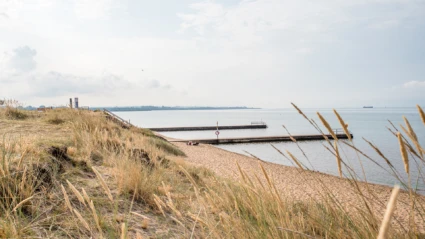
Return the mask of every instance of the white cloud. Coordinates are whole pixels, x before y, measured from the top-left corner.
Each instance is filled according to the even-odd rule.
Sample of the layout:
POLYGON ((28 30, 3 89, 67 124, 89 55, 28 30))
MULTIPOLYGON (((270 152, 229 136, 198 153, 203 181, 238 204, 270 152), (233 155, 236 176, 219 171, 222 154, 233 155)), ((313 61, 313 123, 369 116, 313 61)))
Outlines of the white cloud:
POLYGON ((390 28, 397 27, 401 24, 400 23, 398 20, 385 20, 381 22, 377 22, 369 25, 369 28, 374 29, 386 29, 390 28))
POLYGON ((172 89, 172 86, 169 84, 162 84, 160 81, 156 80, 152 80, 148 82, 147 87, 147 88, 152 89, 163 89, 168 90, 172 89))
POLYGON ((6 13, 2 12, 0 12, 0 18, 9 18, 9 17, 6 13))
POLYGON ((297 1, 283 0, 254 0, 252 1, 242 1, 234 6, 225 6, 214 1, 204 1, 190 5, 193 13, 177 14, 182 20, 181 28, 183 32, 192 29, 200 35, 217 34, 227 39, 236 40, 240 44, 252 38, 256 38, 255 44, 261 41, 266 32, 273 31, 288 31, 293 36, 300 37, 304 34, 330 33, 339 28, 343 29, 355 25, 383 29, 401 26, 401 22, 406 19, 411 22, 424 15, 425 5, 416 1, 406 0, 398 0, 340 1, 333 0, 321 1, 315 1, 301 0, 297 1), (362 13, 362 7, 366 10, 371 3, 377 5, 381 10, 372 14, 362 13), (397 8, 387 6, 399 5, 397 8))
POLYGON ((297 48, 297 52, 301 54, 305 54, 304 55, 312 53, 312 49, 308 47, 303 47, 298 49, 297 48))
POLYGON ((55 71, 51 71, 47 73, 41 73, 36 71, 37 61, 34 59, 38 52, 28 46, 23 46, 15 49, 11 52, 5 52, 0 60, 0 81, 3 89, 0 93, 6 94, 10 90, 14 89, 16 95, 26 96, 49 97, 62 96, 70 93, 79 94, 108 94, 116 92, 123 89, 128 89, 132 84, 127 81, 122 77, 105 71, 100 75, 96 76, 92 76, 73 74, 66 74, 55 71))
POLYGON ((35 57, 37 53, 35 49, 31 49, 31 48, 27 46, 22 46, 24 47, 19 47, 13 50, 13 52, 9 60, 10 67, 17 73, 26 73, 31 71, 35 69, 36 67, 36 62, 34 58, 35 57))
POLYGON ((202 2, 191 4, 190 8, 197 12, 193 14, 181 14, 183 13, 176 14, 184 21, 181 25, 182 31, 192 28, 199 34, 202 35, 204 32, 206 27, 211 24, 219 24, 219 23, 226 13, 226 12, 222 5, 215 3, 211 1, 202 2))
POLYGON ((191 9, 195 11, 194 13, 177 15, 183 20, 181 27, 184 29, 194 28, 197 32, 203 33, 205 29, 209 27, 214 30, 224 33, 229 33, 235 30, 239 32, 248 31, 252 33, 270 30, 277 30, 290 29, 300 31, 316 32, 328 29, 333 22, 341 21, 342 15, 340 15, 340 10, 337 4, 332 5, 309 1, 297 1, 297 2, 281 0, 276 0, 260 1, 242 1, 237 5, 233 7, 224 7, 223 5, 210 1, 192 4, 191 9))
MULTIPOLYGON (((293 101, 316 104, 317 93, 326 90, 324 85, 331 85, 351 102, 360 96, 352 92, 361 91, 365 86, 372 91, 382 88, 384 84, 394 85, 403 90, 403 76, 409 75, 410 79, 421 79, 424 67, 419 58, 423 48, 418 39, 423 35, 425 19, 425 3, 416 0, 324 0, 319 2, 304 0, 242 0, 238 1, 216 0, 198 2, 187 6, 181 1, 170 1, 166 4, 145 0, 0 0, 0 94, 22 94, 23 83, 29 85, 26 94, 33 96, 32 87, 47 101, 49 89, 53 97, 71 93, 68 89, 61 89, 61 83, 76 91, 96 95, 85 99, 94 102, 119 102, 128 105, 131 97, 136 97, 146 104, 186 104, 195 101, 205 105, 231 105, 241 103, 251 105, 281 107, 283 102, 293 101), (124 92, 114 88, 127 80, 133 82, 134 86, 124 92), (108 97, 101 101, 96 92, 117 92, 116 100, 108 97), (17 46, 30 46, 27 50, 13 51, 17 46), (11 85, 11 81, 17 82, 14 88, 5 89, 4 85, 11 85), (350 81, 354 86, 347 90, 345 82, 350 81), (135 11, 121 12, 127 5, 135 11), (218 93, 227 96, 221 99, 214 96, 218 93), (98 74, 105 70, 115 73, 98 74), (191 97, 184 97, 188 91, 191 97), (40 8, 37 3, 44 3, 40 8)), ((334 107, 332 99, 323 99, 323 103, 334 107)))
POLYGON ((22 5, 22 1, 18 0, 4 0, 0 1, 0 15, 6 18, 15 17, 17 14, 19 9, 22 5))
POLYGON ((109 94, 113 94, 120 90, 128 89, 132 85, 121 77, 113 74, 107 73, 106 72, 99 76, 80 76, 69 74, 64 74, 52 71, 46 74, 36 75, 28 80, 28 84, 31 85, 31 90, 30 94, 39 97, 46 97, 63 96, 69 94, 109 94))
POLYGON ((28 73, 35 70, 37 64, 34 58, 37 54, 36 50, 31 48, 27 46, 23 46, 15 49, 11 52, 4 52, 0 59, 0 82, 7 82, 13 80, 14 76, 18 76, 19 75, 28 73))
POLYGON ((410 81, 408 82, 403 84, 403 88, 420 88, 425 87, 425 81, 410 81))
POLYGON ((109 17, 109 15, 114 8, 122 7, 121 1, 115 0, 74 0, 74 4, 75 4, 74 8, 76 16, 80 19, 94 19, 105 18, 109 17))
POLYGON ((10 18, 15 18, 19 17, 21 10, 26 6, 24 5, 29 4, 35 9, 39 9, 51 7, 55 2, 55 0, 1 0, 0 2, 0 19, 2 18, 1 17, 10 18))
POLYGON ((154 80, 150 81, 147 85, 148 88, 159 88, 161 85, 159 81, 157 80, 154 80))

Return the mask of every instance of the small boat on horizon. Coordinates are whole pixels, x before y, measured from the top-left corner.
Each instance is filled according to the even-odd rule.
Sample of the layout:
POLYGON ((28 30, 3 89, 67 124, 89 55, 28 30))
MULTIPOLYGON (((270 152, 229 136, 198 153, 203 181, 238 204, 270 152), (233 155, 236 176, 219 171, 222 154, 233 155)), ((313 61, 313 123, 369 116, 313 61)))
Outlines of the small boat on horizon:
POLYGON ((363 106, 363 108, 373 108, 373 106, 363 106))

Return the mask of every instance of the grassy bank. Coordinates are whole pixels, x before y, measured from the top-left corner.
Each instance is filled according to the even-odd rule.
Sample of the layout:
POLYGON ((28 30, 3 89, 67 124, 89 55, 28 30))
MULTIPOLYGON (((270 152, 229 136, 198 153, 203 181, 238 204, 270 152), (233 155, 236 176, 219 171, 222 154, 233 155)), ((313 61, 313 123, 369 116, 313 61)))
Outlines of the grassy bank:
MULTIPOLYGON (((322 195, 321 200, 297 200, 278 191, 271 176, 258 160, 258 171, 253 173, 239 170, 240 180, 236 181, 222 178, 207 169, 186 164, 182 151, 146 130, 138 129, 123 129, 106 119, 102 112, 80 111, 65 109, 50 110, 44 113, 22 111, 15 108, 0 109, 0 161, 0 238, 40 237, 103 238, 313 238, 377 238, 385 210, 377 211, 371 208, 376 202, 372 195, 360 189, 355 174, 350 182, 358 197, 359 207, 349 211, 334 196, 335 192, 319 178, 314 182, 322 195)), ((413 238, 423 235, 413 219, 408 223, 399 223, 394 219, 387 233, 388 238, 413 238)), ((423 149, 413 136, 412 130, 406 128, 406 139, 400 141, 407 155, 402 156, 423 164, 423 149), (409 135, 413 140, 409 144, 409 135)), ((401 182, 407 186, 411 206, 407 216, 412 217, 425 217, 423 202, 407 182, 401 182)), ((340 165, 344 168, 344 160, 337 154, 337 145, 330 144, 329 148, 336 156, 340 165)), ((306 168, 298 163, 301 178, 306 168)), ((297 159, 286 152, 285 156, 297 163, 297 159)), ((380 204, 386 205, 388 201, 381 201, 380 204)))

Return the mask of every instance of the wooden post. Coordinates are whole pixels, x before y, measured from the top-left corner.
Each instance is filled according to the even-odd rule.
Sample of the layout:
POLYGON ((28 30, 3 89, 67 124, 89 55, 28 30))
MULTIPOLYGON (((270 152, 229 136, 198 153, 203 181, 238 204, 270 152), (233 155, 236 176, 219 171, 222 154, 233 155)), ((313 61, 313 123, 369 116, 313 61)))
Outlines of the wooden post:
POLYGON ((217 137, 217 144, 219 141, 219 135, 218 131, 219 133, 218 128, 218 120, 217 123, 217 129, 216 133, 217 137))

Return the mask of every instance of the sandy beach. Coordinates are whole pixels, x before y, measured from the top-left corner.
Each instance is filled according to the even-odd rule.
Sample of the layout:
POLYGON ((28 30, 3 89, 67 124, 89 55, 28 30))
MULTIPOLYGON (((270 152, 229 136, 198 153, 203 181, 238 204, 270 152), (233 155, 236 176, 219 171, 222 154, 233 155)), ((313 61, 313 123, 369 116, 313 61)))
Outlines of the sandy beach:
MULTIPOLYGON (((236 161, 244 171, 252 175, 255 174, 266 183, 260 168, 259 163, 261 163, 283 196, 291 199, 300 200, 312 200, 319 201, 323 200, 322 194, 326 193, 325 187, 337 198, 347 211, 351 211, 356 207, 365 208, 354 189, 352 183, 348 180, 318 172, 307 171, 292 167, 261 161, 257 159, 240 154, 228 151, 209 145, 201 144, 197 146, 189 146, 184 143, 173 143, 183 151, 187 156, 186 160, 191 163, 208 168, 213 171, 218 175, 236 180, 240 180, 240 174, 237 167, 236 161)), ((392 188, 387 186, 361 182, 359 185, 362 192, 366 197, 370 199, 372 210, 376 212, 380 221, 386 208, 386 204, 390 197, 392 188)), ((407 192, 402 191, 399 196, 393 224, 396 226, 401 224, 406 225, 409 221, 410 200, 407 192)), ((424 222, 419 215, 415 215, 415 223, 420 231, 425 231, 424 222)), ((425 197, 421 196, 419 200, 422 205, 425 205, 425 197)))

